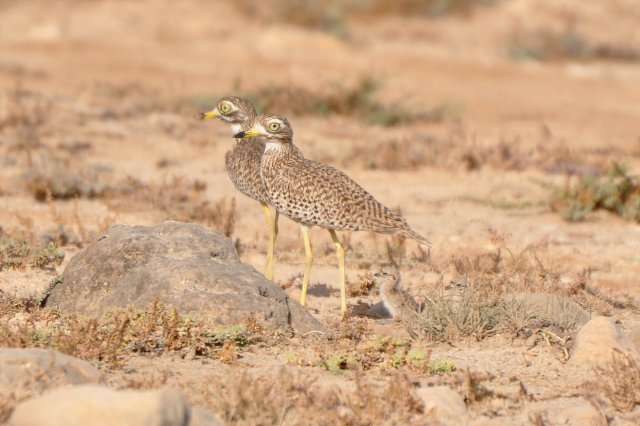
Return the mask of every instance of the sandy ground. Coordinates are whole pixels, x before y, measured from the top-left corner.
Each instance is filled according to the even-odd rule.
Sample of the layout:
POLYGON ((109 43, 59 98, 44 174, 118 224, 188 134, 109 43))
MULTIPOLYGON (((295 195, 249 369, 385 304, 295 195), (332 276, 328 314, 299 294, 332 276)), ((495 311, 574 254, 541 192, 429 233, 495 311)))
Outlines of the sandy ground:
MULTIPOLYGON (((236 197, 237 213, 233 237, 239 239, 242 259, 261 270, 266 251, 267 231, 259 205, 236 191, 224 170, 224 154, 233 141, 223 123, 193 120, 198 105, 227 94, 289 84, 316 92, 339 82, 347 87, 368 76, 382 83, 375 99, 422 112, 453 104, 456 113, 437 122, 415 122, 386 128, 347 116, 290 116, 298 145, 308 157, 340 167, 391 208, 400 207, 409 224, 433 242, 431 257, 436 264, 460 253, 495 251, 497 234, 512 253, 536 246, 543 263, 560 271, 567 283, 588 269, 593 286, 640 296, 640 225, 601 211, 592 214, 582 223, 568 223, 548 206, 549 192, 537 182, 547 181, 562 185, 567 178, 561 167, 550 167, 556 157, 602 170, 613 160, 624 161, 632 171, 640 168, 640 61, 561 58, 547 61, 517 60, 508 51, 516 40, 549 28, 562 30, 570 23, 587 43, 640 48, 639 11, 634 1, 592 2, 514 1, 480 9, 469 15, 430 19, 397 15, 362 17, 348 21, 348 38, 245 15, 229 1, 108 1, 0 2, 0 162, 0 224, 4 234, 38 238, 61 225, 79 236, 78 243, 65 245, 66 261, 112 223, 152 225, 168 218, 166 212, 116 196, 37 202, 27 189, 24 176, 30 161, 40 168, 51 156, 64 156, 73 167, 101 171, 101 182, 115 188, 129 177, 157 185, 179 178, 207 183, 203 198, 216 202, 236 197), (375 159, 375 146, 398 140, 408 150, 417 146, 426 157, 421 165, 397 170, 366 168, 368 158, 350 156, 358 146, 375 159), (497 160, 469 171, 463 154, 505 145, 513 147, 523 166, 512 167, 497 160), (35 138, 29 139, 10 121, 17 108, 11 95, 21 89, 23 114, 37 121, 35 138), (518 208, 499 208, 499 203, 520 203, 518 208), (23 140, 35 140, 27 150, 23 140), (601 18, 609 23, 603 31, 601 18)), ((462 341, 454 347, 432 343, 433 356, 492 374, 491 388, 515 395, 521 380, 537 400, 570 405, 580 381, 564 376, 561 363, 548 351, 500 336, 477 343, 462 341), (557 380, 565 380, 567 392, 558 392, 557 380)), ((308 308, 324 323, 338 317, 337 269, 328 232, 314 228, 312 238, 316 259, 312 273, 308 308)), ((347 274, 351 282, 386 261, 385 243, 390 237, 354 233, 342 236, 348 241, 347 274)), ((302 239, 297 225, 282 217, 276 251, 275 282, 283 285, 303 270, 302 239)), ((0 289, 25 296, 44 290, 53 272, 0 270, 0 289)), ((541 402, 478 408, 474 415, 489 417, 497 424, 526 424, 541 402)), ((416 294, 440 278, 416 262, 403 270, 403 286, 416 294)), ((132 359, 130 364, 150 372, 159 364, 192 379, 202 367, 185 361, 132 359)), ((262 368, 283 363, 283 355, 256 348, 245 355, 244 366, 219 368, 262 368)), ((622 312, 622 327, 629 330, 639 320, 635 313, 622 312)), ((394 333, 397 324, 371 322, 377 333, 394 333)), ((378 302, 377 294, 349 298, 349 304, 378 302)), ((298 297, 300 282, 286 289, 292 297, 298 297)), ((329 374, 307 366, 309 375, 329 374)), ((408 241, 407 257, 418 248, 408 241)))

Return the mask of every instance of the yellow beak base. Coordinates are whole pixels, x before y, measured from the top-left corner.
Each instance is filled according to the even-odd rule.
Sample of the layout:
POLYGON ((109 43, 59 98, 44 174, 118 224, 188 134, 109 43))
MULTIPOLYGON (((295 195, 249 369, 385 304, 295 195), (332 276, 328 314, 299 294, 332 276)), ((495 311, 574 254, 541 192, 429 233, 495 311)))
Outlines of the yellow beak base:
POLYGON ((254 137, 261 136, 262 134, 262 133, 254 128, 253 128, 245 132, 244 133, 244 137, 252 138, 254 137))
POLYGON ((201 113, 197 116, 201 119, 211 119, 216 118, 218 117, 218 113, 216 109, 210 111, 201 113))

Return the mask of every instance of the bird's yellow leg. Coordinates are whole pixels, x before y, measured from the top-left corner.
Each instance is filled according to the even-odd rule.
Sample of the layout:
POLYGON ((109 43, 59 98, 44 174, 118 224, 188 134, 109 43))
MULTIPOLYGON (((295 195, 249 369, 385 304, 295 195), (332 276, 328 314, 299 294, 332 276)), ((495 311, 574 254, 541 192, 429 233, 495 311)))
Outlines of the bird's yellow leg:
POLYGON ((306 303, 306 296, 309 280, 311 268, 313 261, 313 257, 309 238, 308 231, 308 227, 301 225, 303 235, 305 252, 305 264, 301 297, 300 302, 303 307, 306 303))
POLYGON ((269 243, 267 256, 266 263, 264 269, 264 273, 267 279, 272 280, 273 278, 273 262, 275 241, 277 234, 277 227, 278 213, 277 211, 274 219, 269 208, 267 204, 263 202, 260 202, 266 217, 269 230, 269 243))
POLYGON ((331 229, 329 231, 336 249, 336 253, 338 260, 339 265, 340 281, 341 308, 341 319, 345 319, 347 309, 346 298, 345 268, 344 249, 337 236, 335 230, 331 229))
POLYGON ((271 256, 271 262, 268 277, 269 280, 273 280, 273 267, 275 255, 275 244, 279 230, 278 223, 279 217, 279 213, 274 207, 275 213, 273 219, 273 224, 271 230, 270 246, 271 256))

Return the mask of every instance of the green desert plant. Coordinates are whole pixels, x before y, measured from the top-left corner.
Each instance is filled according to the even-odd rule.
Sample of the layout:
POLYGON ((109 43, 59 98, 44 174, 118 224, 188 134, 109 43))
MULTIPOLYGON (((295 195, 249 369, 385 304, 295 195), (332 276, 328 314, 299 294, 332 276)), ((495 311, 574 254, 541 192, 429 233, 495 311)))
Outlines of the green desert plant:
POLYGON ((446 360, 435 360, 429 362, 428 366, 430 374, 443 374, 452 372, 456 370, 456 366, 453 362, 446 360))
POLYGON ((620 216, 625 219, 640 222, 640 183, 637 177, 630 174, 626 166, 614 162, 604 177, 585 176, 580 178, 576 184, 572 185, 567 184, 564 188, 554 187, 551 197, 551 205, 554 210, 560 212, 567 221, 582 221, 589 213, 600 209, 609 211, 620 216))

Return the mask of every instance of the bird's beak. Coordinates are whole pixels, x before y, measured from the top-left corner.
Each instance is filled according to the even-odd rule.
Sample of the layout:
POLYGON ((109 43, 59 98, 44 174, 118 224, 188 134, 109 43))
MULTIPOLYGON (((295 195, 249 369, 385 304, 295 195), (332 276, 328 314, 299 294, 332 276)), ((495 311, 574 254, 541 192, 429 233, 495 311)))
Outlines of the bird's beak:
POLYGON ((262 135, 262 133, 254 128, 251 129, 246 131, 239 132, 232 137, 241 139, 244 138, 251 138, 256 137, 262 135))
POLYGON ((217 118, 219 115, 217 108, 212 110, 211 111, 199 113, 196 117, 203 120, 206 119, 210 119, 217 118))

